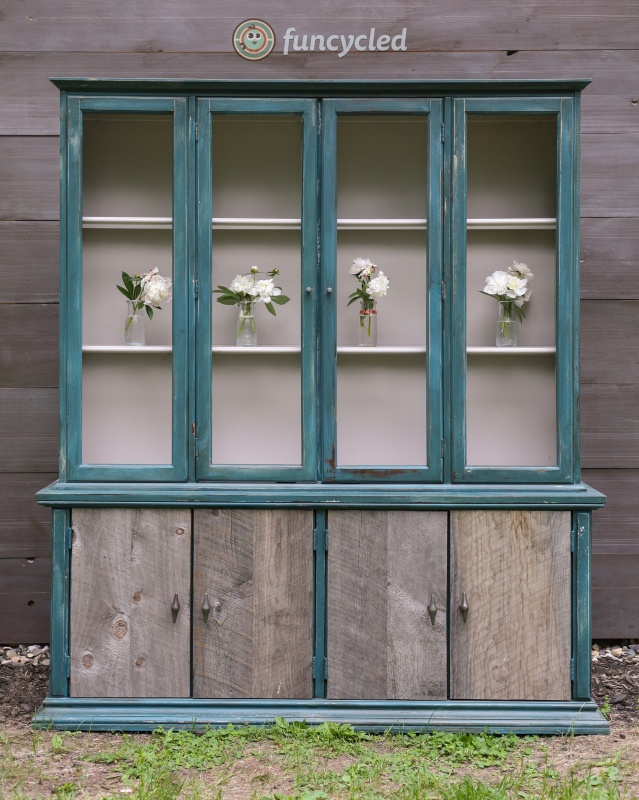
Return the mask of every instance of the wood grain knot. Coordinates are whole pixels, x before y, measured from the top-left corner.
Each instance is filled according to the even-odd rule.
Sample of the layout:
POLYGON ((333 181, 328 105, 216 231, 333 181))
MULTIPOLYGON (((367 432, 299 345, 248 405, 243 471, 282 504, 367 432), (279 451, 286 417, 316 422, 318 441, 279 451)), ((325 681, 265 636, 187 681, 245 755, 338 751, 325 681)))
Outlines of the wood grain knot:
POLYGON ((183 527, 177 527, 176 530, 176 534, 179 535, 183 535, 185 532, 185 528, 183 527))
POLYGON ((81 662, 86 669, 90 669, 94 664, 94 657, 89 652, 82 657, 81 662))
POLYGON ((141 593, 139 592, 135 592, 133 595, 133 601, 136 602, 136 603, 141 601, 142 597, 141 593))
POLYGON ((214 604, 213 613, 213 617, 215 621, 219 626, 223 625, 226 619, 228 614, 228 610, 226 606, 222 603, 218 601, 214 604))
POLYGON ((219 516, 219 512, 220 513, 218 509, 211 509, 209 513, 213 516, 219 516))
POLYGON ((144 659, 142 658, 138 658, 135 662, 135 666, 139 668, 140 667, 143 665, 144 661, 144 659))
POLYGON ((128 624, 123 620, 118 620, 113 624, 112 629, 113 634, 115 638, 121 640, 127 635, 128 631, 128 624))

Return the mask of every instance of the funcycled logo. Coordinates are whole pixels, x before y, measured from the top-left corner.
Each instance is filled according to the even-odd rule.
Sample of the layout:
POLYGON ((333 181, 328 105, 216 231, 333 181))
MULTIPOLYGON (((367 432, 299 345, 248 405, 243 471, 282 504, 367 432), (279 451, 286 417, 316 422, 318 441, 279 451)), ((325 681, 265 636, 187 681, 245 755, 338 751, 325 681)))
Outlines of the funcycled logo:
POLYGON ((271 53, 275 45, 275 35, 273 29, 264 21, 257 19, 248 19, 239 24, 235 30, 233 36, 233 44, 237 53, 244 58, 250 60, 259 60, 264 58, 271 53))

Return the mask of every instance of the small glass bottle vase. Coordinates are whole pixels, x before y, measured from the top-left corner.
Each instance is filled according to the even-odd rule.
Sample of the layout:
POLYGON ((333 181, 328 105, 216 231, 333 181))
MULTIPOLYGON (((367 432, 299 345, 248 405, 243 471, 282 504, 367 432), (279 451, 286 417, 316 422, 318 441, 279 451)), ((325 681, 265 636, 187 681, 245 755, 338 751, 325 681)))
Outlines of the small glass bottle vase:
POLYGON ((124 335, 125 345, 130 346, 145 346, 145 311, 144 306, 135 310, 133 301, 127 301, 127 311, 124 335))
POLYGON ((498 317, 496 329, 496 347, 517 347, 517 321, 514 301, 498 301, 498 317))
POLYGON ((242 302, 238 304, 239 312, 237 321, 236 336, 236 345, 239 347, 255 347, 257 344, 257 339, 255 321, 253 314, 253 302, 242 302))
POLYGON ((377 316, 376 301, 372 301, 372 307, 365 308, 363 302, 360 306, 359 319, 359 347, 373 347, 377 346, 377 316))

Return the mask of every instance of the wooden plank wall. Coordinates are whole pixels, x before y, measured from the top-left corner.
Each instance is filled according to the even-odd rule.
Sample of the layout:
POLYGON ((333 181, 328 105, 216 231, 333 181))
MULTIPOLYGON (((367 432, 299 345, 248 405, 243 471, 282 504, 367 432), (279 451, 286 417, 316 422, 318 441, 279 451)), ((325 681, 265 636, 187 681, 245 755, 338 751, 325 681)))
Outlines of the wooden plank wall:
POLYGON ((639 387, 636 316, 639 309, 639 86, 639 8, 635 0, 517 0, 507 4, 497 0, 398 0, 391 4, 377 0, 324 0, 320 3, 262 0, 258 14, 275 28, 279 43, 288 26, 300 33, 364 33, 374 26, 379 33, 395 34, 407 27, 407 52, 368 53, 281 53, 281 43, 265 61, 247 62, 232 52, 231 38, 235 25, 256 13, 253 0, 142 0, 133 4, 123 0, 97 5, 75 0, 44 4, 35 0, 5 0, 0 21, 0 256, 0 443, 0 552, 3 574, 23 575, 24 592, 10 593, 11 611, 0 620, 0 641, 35 641, 47 638, 46 615, 41 602, 49 553, 47 512, 34 506, 33 492, 53 479, 57 465, 57 347, 56 336, 58 248, 58 95, 48 76, 242 78, 593 78, 583 97, 582 176, 583 359, 582 428, 584 479, 611 495, 608 507, 596 515, 594 530, 594 634, 599 637, 639 636, 639 535, 639 404, 634 401, 639 387), (21 565, 26 558, 42 561, 30 578, 21 565))

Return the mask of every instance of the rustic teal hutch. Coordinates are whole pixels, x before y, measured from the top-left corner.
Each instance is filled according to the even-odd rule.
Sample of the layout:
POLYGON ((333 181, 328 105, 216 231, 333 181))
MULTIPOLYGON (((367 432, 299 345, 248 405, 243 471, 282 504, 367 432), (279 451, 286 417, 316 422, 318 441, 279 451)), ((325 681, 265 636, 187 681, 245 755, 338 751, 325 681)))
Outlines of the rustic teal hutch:
POLYGON ((60 728, 131 730, 286 719, 349 722, 368 730, 426 729, 601 733, 609 729, 590 697, 590 514, 605 498, 579 481, 579 95, 586 82, 268 81, 207 81, 54 79, 62 94, 60 477, 37 497, 54 510, 51 688, 35 722, 60 728), (291 299, 272 316, 256 303, 257 346, 236 346, 236 308, 218 303, 213 290, 253 267, 280 271, 276 281, 291 299), (533 291, 516 347, 496 347, 497 302, 481 293, 485 276, 524 261, 534 273, 533 291), (125 301, 116 289, 122 271, 138 275, 156 268, 173 281, 173 298, 147 322, 145 346, 124 344, 125 301), (390 278, 390 291, 377 303, 378 346, 358 346, 358 311, 346 301, 357 285, 349 270, 355 258, 370 258, 390 278))

